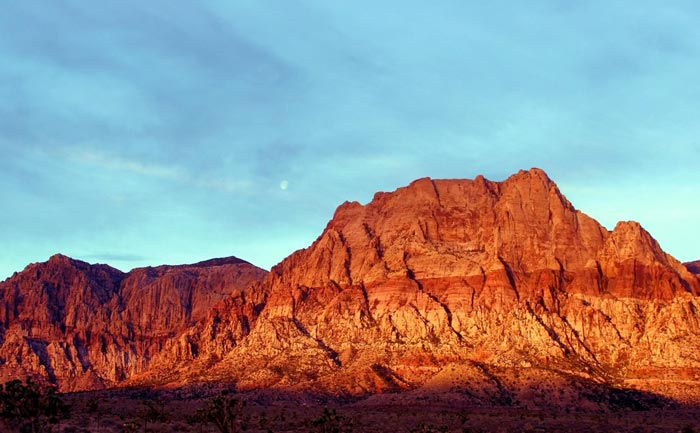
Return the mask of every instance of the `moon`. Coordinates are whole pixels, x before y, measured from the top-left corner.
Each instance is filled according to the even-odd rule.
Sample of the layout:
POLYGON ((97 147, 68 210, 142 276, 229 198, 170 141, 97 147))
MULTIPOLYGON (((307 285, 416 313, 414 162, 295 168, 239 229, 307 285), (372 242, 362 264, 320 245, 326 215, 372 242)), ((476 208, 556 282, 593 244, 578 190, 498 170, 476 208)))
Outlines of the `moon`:
POLYGON ((289 182, 286 180, 284 180, 280 182, 280 189, 282 190, 286 190, 288 188, 289 182))

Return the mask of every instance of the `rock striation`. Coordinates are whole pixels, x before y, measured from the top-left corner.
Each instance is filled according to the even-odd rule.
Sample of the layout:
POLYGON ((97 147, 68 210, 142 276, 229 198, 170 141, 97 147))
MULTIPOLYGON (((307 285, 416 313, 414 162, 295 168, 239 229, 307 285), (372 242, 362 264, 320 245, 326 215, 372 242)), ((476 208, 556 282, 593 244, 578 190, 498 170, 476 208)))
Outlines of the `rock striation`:
POLYGON ((59 385, 61 390, 95 389, 114 385, 147 369, 152 361, 170 342, 209 314, 213 306, 239 293, 249 284, 264 278, 265 271, 234 257, 203 262, 192 265, 139 268, 127 274, 106 265, 91 265, 59 254, 50 258, 47 262, 29 265, 26 269, 0 284, 0 380, 30 375, 43 377, 59 385))

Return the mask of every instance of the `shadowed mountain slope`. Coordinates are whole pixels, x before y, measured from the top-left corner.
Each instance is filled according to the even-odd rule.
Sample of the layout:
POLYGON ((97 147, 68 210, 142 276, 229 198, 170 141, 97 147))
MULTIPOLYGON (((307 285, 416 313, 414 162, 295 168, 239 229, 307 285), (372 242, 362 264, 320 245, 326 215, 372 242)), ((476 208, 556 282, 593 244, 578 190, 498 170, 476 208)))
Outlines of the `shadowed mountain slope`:
POLYGON ((700 274, 700 260, 696 261, 685 263, 685 264, 689 271, 695 274, 700 274))

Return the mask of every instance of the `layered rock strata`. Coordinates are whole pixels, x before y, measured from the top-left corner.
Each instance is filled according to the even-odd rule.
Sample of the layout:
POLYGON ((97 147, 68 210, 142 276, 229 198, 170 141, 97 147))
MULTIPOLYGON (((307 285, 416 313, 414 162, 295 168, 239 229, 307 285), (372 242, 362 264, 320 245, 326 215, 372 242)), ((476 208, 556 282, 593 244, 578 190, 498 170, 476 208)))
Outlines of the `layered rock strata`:
MULTIPOLYGON (((684 265, 663 251, 650 234, 636 222, 620 222, 610 231, 574 207, 541 169, 521 171, 504 181, 420 179, 391 193, 377 193, 369 204, 343 203, 314 244, 289 256, 267 273, 243 263, 213 262, 187 267, 166 267, 136 270, 127 275, 103 265, 92 266, 60 257, 48 262, 70 262, 70 266, 34 265, 1 285, 0 372, 38 372, 62 384, 71 379, 83 388, 121 383, 173 385, 211 381, 235 382, 240 389, 308 390, 346 396, 435 386, 448 383, 475 395, 472 384, 488 383, 495 399, 512 400, 497 372, 508 372, 509 377, 558 377, 561 383, 594 383, 604 387, 635 385, 647 390, 667 389, 670 383, 697 384, 700 377, 700 283, 693 264, 684 265)), ((528 395, 529 384, 512 395, 528 395)))
POLYGON ((250 283, 262 279, 267 272, 237 258, 217 259, 192 265, 139 268, 127 274, 106 265, 93 265, 56 254, 45 263, 34 264, 0 284, 0 381, 28 375, 43 377, 59 385, 61 390, 93 389, 114 385, 148 368, 152 360, 172 341, 207 316, 214 306, 239 293, 250 283))
POLYGON ((319 238, 308 248, 296 252, 272 269, 260 288, 269 297, 247 339, 233 349, 211 374, 217 377, 234 376, 241 387, 311 388, 353 394, 418 387, 449 365, 473 368, 475 363, 503 368, 536 366, 600 382, 618 384, 633 378, 663 374, 668 377, 695 378, 700 370, 700 297, 700 280, 666 252, 637 222, 620 222, 611 232, 572 206, 542 170, 523 171, 499 183, 479 177, 473 180, 418 180, 391 193, 377 193, 367 206, 352 201, 341 205, 319 238))

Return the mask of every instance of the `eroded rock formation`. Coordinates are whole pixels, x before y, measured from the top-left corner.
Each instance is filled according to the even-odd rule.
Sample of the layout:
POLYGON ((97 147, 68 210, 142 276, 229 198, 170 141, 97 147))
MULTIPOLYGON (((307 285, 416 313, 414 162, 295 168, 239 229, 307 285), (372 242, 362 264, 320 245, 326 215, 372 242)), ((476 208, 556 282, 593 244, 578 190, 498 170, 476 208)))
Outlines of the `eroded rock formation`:
POLYGON ((127 274, 105 265, 93 265, 56 254, 45 263, 33 264, 0 285, 0 380, 31 375, 42 376, 60 385, 61 390, 90 389, 113 385, 147 369, 152 361, 169 343, 207 316, 214 306, 238 294, 250 283, 262 279, 266 272, 244 261, 234 258, 218 259, 191 265, 135 269, 127 274))
POLYGON ((249 336, 229 353, 217 368, 234 376, 242 387, 320 388, 337 392, 362 393, 419 386, 449 365, 488 365, 505 368, 536 365, 610 384, 655 374, 662 369, 666 375, 697 375, 700 361, 694 354, 700 350, 699 298, 700 280, 675 259, 662 251, 657 242, 636 222, 620 222, 611 232, 572 206, 542 170, 523 171, 500 183, 478 177, 473 180, 441 180, 421 179, 391 193, 378 193, 367 206, 354 202, 341 205, 319 238, 309 248, 296 252, 272 269, 262 286, 269 298, 249 336))
POLYGON ((693 264, 684 265, 663 251, 653 237, 636 222, 619 222, 611 232, 573 206, 542 170, 521 171, 504 181, 420 179, 391 193, 377 193, 369 204, 343 203, 314 244, 289 256, 267 274, 245 263, 213 262, 190 266, 139 269, 126 275, 104 265, 91 266, 62 257, 52 258, 48 264, 31 266, 0 286, 2 372, 39 372, 59 382, 78 377, 84 388, 99 384, 179 384, 206 381, 234 381, 240 389, 263 388, 318 391, 353 395, 432 386, 462 378, 468 383, 490 383, 495 396, 509 395, 495 373, 538 368, 533 377, 558 375, 564 383, 579 380, 609 385, 633 384, 647 390, 667 381, 699 382, 700 371, 700 283, 693 264))

